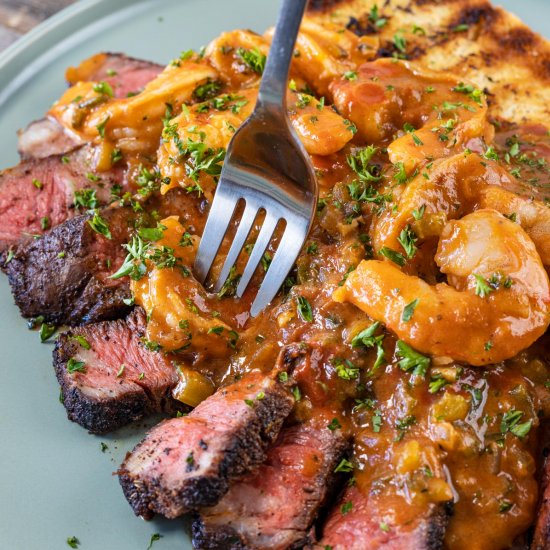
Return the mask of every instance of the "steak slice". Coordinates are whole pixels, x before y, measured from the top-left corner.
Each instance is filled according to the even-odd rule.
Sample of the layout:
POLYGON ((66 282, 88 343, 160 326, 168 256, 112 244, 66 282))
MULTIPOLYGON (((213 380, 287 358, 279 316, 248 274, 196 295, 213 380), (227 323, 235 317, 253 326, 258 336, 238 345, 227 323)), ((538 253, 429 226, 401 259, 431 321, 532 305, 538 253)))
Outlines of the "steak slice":
POLYGON ((53 229, 41 238, 22 243, 13 249, 11 259, 3 262, 15 301, 24 317, 31 318, 42 315, 48 323, 73 325, 120 317, 129 311, 123 300, 130 297, 129 284, 124 280, 112 280, 107 277, 122 264, 125 255, 122 244, 128 241, 131 225, 136 216, 130 207, 104 209, 100 214, 109 227, 112 235, 110 240, 95 232, 88 222, 92 216, 88 214, 71 219, 53 229))
POLYGON ((431 504, 423 515, 412 515, 402 525, 386 524, 384 516, 380 514, 367 495, 361 493, 357 486, 346 487, 338 505, 333 510, 323 528, 323 536, 316 549, 330 548, 334 550, 395 550, 438 550, 442 549, 447 524, 452 508, 450 503, 440 504, 431 504))
POLYGON ((39 160, 27 160, 12 168, 0 172, 0 251, 10 247, 26 236, 43 234, 46 230, 59 224, 78 213, 74 206, 75 192, 86 189, 95 191, 96 202, 98 206, 107 204, 111 199, 111 187, 116 184, 125 187, 122 168, 116 168, 95 176, 91 167, 91 150, 87 147, 83 147, 65 156, 54 156, 39 160))
POLYGON ((68 414, 68 418, 95 434, 106 433, 151 414, 185 409, 184 405, 171 398, 171 389, 178 383, 178 375, 170 360, 162 353, 150 350, 139 340, 145 333, 146 323, 145 314, 141 308, 137 308, 125 319, 88 325, 60 334, 54 350, 54 368, 62 390, 63 402, 68 414), (71 373, 68 364, 71 360, 84 364, 71 373))
MULTIPOLYGON (((135 212, 129 206, 103 209, 100 214, 109 227, 112 235, 110 240, 95 232, 88 223, 90 215, 82 215, 69 220, 51 230, 41 238, 28 240, 14 247, 9 254, 5 253, 0 258, 0 265, 7 274, 15 302, 24 317, 44 316, 47 323, 74 325, 124 317, 130 310, 124 302, 130 295, 128 278, 114 280, 108 278, 123 262, 126 252, 122 245, 128 241, 130 233, 137 221, 156 225, 156 220, 149 220, 145 212, 135 212)), ((153 197, 143 206, 148 210, 156 210, 160 218, 178 214, 183 224, 192 232, 202 232, 205 215, 200 203, 183 189, 173 189, 161 198, 153 197)))
POLYGON ((294 401, 290 393, 271 375, 254 372, 246 375, 236 383, 221 389, 194 409, 188 416, 166 420, 151 430, 140 444, 127 456, 118 473, 125 496, 136 514, 148 518, 155 512, 174 519, 190 510, 215 505, 228 490, 230 481, 247 473, 265 460, 265 450, 277 437, 283 422, 290 412, 294 401))
POLYGON ((121 53, 104 52, 96 54, 80 63, 79 67, 71 67, 67 70, 66 75, 69 84, 73 85, 80 81, 106 82, 112 87, 115 98, 124 98, 131 94, 139 93, 148 83, 157 77, 164 67, 156 63, 131 57, 121 53))
MULTIPOLYGON (((140 91, 162 71, 163 67, 154 63, 129 57, 119 53, 99 53, 85 60, 76 68, 72 67, 67 70, 67 78, 71 86, 79 81, 105 81, 112 87, 115 97, 122 98, 140 91)), ((38 159, 63 154, 81 145, 82 141, 78 136, 67 131, 57 120, 47 117, 30 123, 25 129, 18 132, 18 151, 23 159, 30 158, 38 159)))
POLYGON ((267 453, 267 460, 256 470, 234 484, 229 491, 215 507, 202 509, 193 524, 193 543, 195 548, 212 550, 241 549, 258 549, 283 550, 288 548, 301 547, 308 542, 308 533, 337 476, 334 472, 347 446, 346 441, 340 431, 327 430, 327 422, 309 422, 283 429, 276 443, 267 453))

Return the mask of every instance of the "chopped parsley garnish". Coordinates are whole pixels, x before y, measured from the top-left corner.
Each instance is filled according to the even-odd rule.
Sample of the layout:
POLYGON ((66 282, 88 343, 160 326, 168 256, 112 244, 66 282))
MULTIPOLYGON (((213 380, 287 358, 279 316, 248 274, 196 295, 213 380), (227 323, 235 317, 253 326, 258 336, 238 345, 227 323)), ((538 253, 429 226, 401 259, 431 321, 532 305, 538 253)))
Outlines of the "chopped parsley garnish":
POLYGON ((70 339, 75 341, 83 348, 87 350, 91 350, 91 345, 85 337, 81 335, 74 335, 70 337, 70 339))
POLYGON ((341 506, 341 511, 342 515, 346 515, 348 513, 352 510, 353 504, 351 501, 348 501, 341 506))
POLYGON ((288 381, 288 373, 285 371, 278 373, 278 378, 280 382, 285 383, 288 381))
POLYGON ((112 235, 110 231, 109 227, 105 220, 100 216, 99 210, 95 209, 92 219, 87 222, 92 229, 97 233, 102 235, 111 241, 112 235))
POLYGON ((193 92, 193 97, 200 101, 203 101, 211 98, 217 95, 220 90, 222 86, 220 82, 208 79, 206 83, 197 86, 193 92))
POLYGON ((505 499, 499 501, 499 513, 505 513, 509 511, 513 507, 513 503, 505 499))
POLYGON ((67 370, 70 374, 77 372, 85 373, 86 371, 85 362, 81 361, 77 361, 74 357, 71 357, 67 362, 66 366, 67 370))
POLYGON ((532 426, 532 420, 522 423, 520 423, 524 413, 513 409, 505 413, 502 418, 500 430, 503 435, 509 432, 521 439, 527 436, 532 426))
POLYGON ((74 194, 73 204, 77 209, 81 208, 88 209, 96 209, 98 206, 98 202, 95 189, 86 188, 87 189, 76 190, 74 194))
POLYGON ((102 95, 105 95, 110 97, 114 97, 114 93, 112 87, 106 82, 102 81, 93 85, 93 91, 102 95))
POLYGON ((218 299, 225 297, 230 297, 235 296, 237 287, 241 277, 241 274, 236 273, 236 267, 232 266, 229 273, 228 277, 221 288, 217 295, 218 299))
POLYGON ((441 388, 448 384, 448 381, 441 377, 437 377, 439 378, 434 378, 430 381, 429 385, 429 389, 428 391, 433 394, 438 392, 441 388))
POLYGON ((159 223, 156 228, 140 228, 138 231, 138 235, 143 239, 149 241, 155 242, 159 240, 163 237, 166 227, 159 223))
POLYGON ((395 181, 399 184, 405 184, 407 181, 408 177, 405 168, 404 163, 400 161, 398 161, 393 165, 395 170, 395 174, 394 177, 395 181))
POLYGON ((147 548, 147 550, 151 550, 153 544, 161 539, 163 535, 162 535, 158 533, 154 533, 151 537, 150 540, 149 545, 147 548))
POLYGON ((385 354, 383 346, 384 335, 374 335, 380 326, 380 322, 376 322, 354 336, 351 342, 353 348, 365 347, 366 348, 376 348, 377 352, 376 360, 369 373, 369 375, 374 373, 385 360, 385 354))
POLYGON ((73 549, 77 549, 79 546, 80 542, 78 538, 74 536, 73 536, 66 538, 66 542, 69 547, 73 549))
POLYGON ((352 463, 346 459, 345 458, 340 461, 340 462, 335 469, 334 472, 340 472, 347 473, 352 472, 354 468, 352 463))
POLYGON ((125 370, 126 366, 125 364, 122 364, 119 369, 116 376, 118 378, 122 377, 123 374, 125 370))
POLYGON ((377 28, 380 29, 384 27, 387 23, 387 18, 380 16, 379 11, 378 5, 376 3, 371 9, 368 16, 369 21, 377 28))
POLYGON ((484 277, 480 275, 474 273, 473 275, 475 280, 475 294, 480 297, 484 298, 490 294, 494 289, 484 277))
POLYGON ((341 428, 342 427, 338 419, 337 418, 333 418, 329 424, 327 426, 328 429, 332 431, 334 431, 341 428))
POLYGON ((360 370, 351 361, 347 359, 336 358, 332 361, 336 371, 339 378, 349 381, 357 379, 359 375, 360 370))
POLYGON ((35 178, 35 179, 32 180, 32 183, 34 187, 40 190, 43 188, 43 183, 39 180, 35 178))
POLYGON ((354 123, 347 119, 344 119, 344 124, 349 131, 354 135, 358 132, 356 125, 354 123))
POLYGON ((425 376, 431 362, 430 358, 419 353, 403 341, 399 340, 396 346, 396 355, 401 358, 398 363, 399 367, 406 372, 412 371, 413 374, 419 376, 425 376))
POLYGON ((357 175, 361 181, 378 182, 381 178, 379 165, 371 164, 370 162, 377 150, 377 147, 371 145, 355 151, 347 156, 346 159, 348 164, 357 175))
POLYGON ((396 49, 402 54, 406 54, 407 43, 405 38, 402 34, 398 33, 396 33, 393 37, 393 44, 396 49))
POLYGON ((104 120, 97 125, 96 124, 96 128, 101 138, 105 138, 105 129, 107 124, 110 119, 110 116, 107 116, 103 119, 104 120))
POLYGON ((117 272, 109 277, 113 279, 117 279, 128 275, 132 280, 138 281, 144 276, 147 271, 147 267, 144 261, 148 250, 148 245, 138 236, 134 236, 130 242, 124 245, 128 253, 122 265, 117 272))
POLYGON ((263 74, 267 58, 258 48, 247 49, 240 47, 236 50, 236 54, 251 70, 260 75, 263 74))
POLYGON ((57 328, 55 325, 47 323, 42 323, 40 330, 40 338, 41 342, 44 342, 50 339, 53 335, 56 332, 57 328))
POLYGON ((406 262, 406 258, 400 253, 386 246, 385 246, 380 249, 379 254, 387 258, 396 264, 400 266, 404 266, 406 262))
POLYGON ((101 452, 104 453, 109 449, 108 445, 104 442, 101 442, 100 445, 101 452))
POLYGON ((379 523, 379 527, 382 531, 387 533, 388 531, 389 533, 390 529, 389 525, 385 522, 383 522, 383 521, 379 523))
POLYGON ((413 258, 416 253, 417 249, 415 244, 418 238, 414 232, 408 224, 400 233, 399 237, 397 239, 401 245, 409 259, 413 258))
POLYGON ((411 302, 404 307, 402 314, 401 320, 404 322, 409 322, 411 319, 414 313, 414 311, 419 302, 419 298, 417 298, 411 302))
POLYGON ((406 133, 410 134, 413 140, 414 144, 418 146, 422 146, 423 144, 422 140, 417 136, 415 132, 415 128, 409 123, 405 123, 403 127, 403 129, 406 133))
POLYGON ((413 209, 412 212, 413 218, 417 221, 421 220, 423 217, 426 209, 426 205, 424 204, 418 209, 413 209))
POLYGON ((382 419, 381 412, 378 410, 373 414, 372 419, 372 428, 375 433, 379 433, 381 430, 382 423, 382 419))
POLYGON ((42 231, 43 230, 47 230, 50 226, 50 221, 49 217, 45 216, 47 217, 42 217, 40 221, 42 231))
POLYGON ((452 88, 452 91, 465 94, 471 99, 480 105, 482 102, 482 98, 483 92, 479 89, 478 89, 471 85, 467 85, 462 82, 460 82, 457 86, 452 88))
POLYGON ((469 25, 465 23, 457 25, 451 29, 455 32, 464 32, 468 30, 469 29, 469 25))
POLYGON ((484 153, 483 152, 483 157, 489 160, 499 161, 499 156, 495 149, 491 146, 490 145, 484 153))
POLYGON ((349 81, 353 81, 357 80, 358 76, 356 71, 347 71, 347 72, 343 74, 343 78, 349 81))
POLYGON ((302 296, 297 296, 297 310, 301 319, 307 322, 313 322, 313 313, 311 305, 307 299, 302 296))

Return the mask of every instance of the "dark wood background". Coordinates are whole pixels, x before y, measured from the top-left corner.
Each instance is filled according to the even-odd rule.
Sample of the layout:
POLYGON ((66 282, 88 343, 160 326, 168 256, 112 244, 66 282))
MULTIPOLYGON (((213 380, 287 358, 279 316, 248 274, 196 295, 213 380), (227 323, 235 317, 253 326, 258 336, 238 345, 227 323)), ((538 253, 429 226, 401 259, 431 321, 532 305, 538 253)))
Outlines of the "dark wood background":
POLYGON ((0 50, 4 49, 17 39, 17 38, 30 30, 39 23, 63 8, 73 3, 74 0, 0 0, 0 50))

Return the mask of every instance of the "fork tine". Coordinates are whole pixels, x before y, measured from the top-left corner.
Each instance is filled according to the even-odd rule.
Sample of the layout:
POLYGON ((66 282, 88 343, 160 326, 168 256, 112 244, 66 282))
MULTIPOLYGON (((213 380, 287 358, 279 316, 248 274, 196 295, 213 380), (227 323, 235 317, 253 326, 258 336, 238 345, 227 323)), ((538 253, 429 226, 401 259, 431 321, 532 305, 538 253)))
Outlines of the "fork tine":
POLYGON ((276 216, 271 215, 267 212, 264 222, 243 273, 239 282, 236 292, 236 297, 241 298, 249 283, 271 239, 278 222, 280 218, 276 216))
POLYGON ((280 243, 273 259, 256 297, 252 305, 250 311, 252 318, 259 314, 273 299, 277 293, 283 281, 292 267, 305 241, 307 233, 307 227, 305 223, 289 223, 287 219, 287 225, 280 243))
POLYGON ((258 206, 246 203, 246 205, 236 233, 215 286, 214 292, 219 292, 227 278, 232 267, 236 262, 247 238, 249 234, 259 209, 258 206))
POLYGON ((238 203, 239 198, 231 195, 225 195, 222 191, 221 180, 214 198, 196 256, 194 266, 194 271, 197 281, 204 284, 213 262, 217 254, 230 223, 238 203))

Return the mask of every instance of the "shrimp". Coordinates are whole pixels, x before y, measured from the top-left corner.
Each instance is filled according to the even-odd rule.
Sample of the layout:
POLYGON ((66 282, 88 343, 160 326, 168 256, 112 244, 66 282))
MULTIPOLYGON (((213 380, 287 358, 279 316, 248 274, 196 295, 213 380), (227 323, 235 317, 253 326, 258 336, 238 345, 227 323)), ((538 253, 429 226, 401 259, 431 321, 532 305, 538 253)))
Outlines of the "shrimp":
POLYGON ((333 82, 330 88, 336 107, 357 126, 359 135, 367 142, 376 144, 393 140, 387 149, 392 163, 402 162, 407 174, 411 173, 418 164, 428 158, 448 156, 453 149, 463 145, 475 149, 493 138, 494 130, 487 120, 487 104, 483 94, 473 86, 459 81, 453 75, 416 68, 413 64, 386 59, 379 59, 360 66, 352 77, 348 74, 333 82))
POLYGON ((351 302, 377 321, 383 323, 401 339, 421 352, 437 356, 444 356, 476 366, 492 364, 515 356, 543 335, 550 323, 550 282, 533 242, 520 226, 493 210, 483 209, 467 215, 460 220, 449 222, 442 231, 435 260, 449 282, 430 285, 418 277, 405 274, 394 264, 374 260, 362 261, 343 286, 334 291, 333 299, 338 302, 351 302))
MULTIPOLYGON (((185 110, 178 116, 172 119, 169 127, 164 133, 164 140, 158 152, 158 162, 163 177, 170 178, 170 183, 163 186, 162 193, 178 185, 194 187, 195 182, 189 176, 190 169, 205 163, 209 155, 219 154, 221 163, 223 154, 236 130, 253 111, 257 98, 258 88, 249 88, 233 94, 225 94, 185 110), (194 166, 190 167, 189 161, 183 162, 185 156, 193 156, 191 149, 196 150, 193 159, 194 166), (201 152, 199 158, 197 152, 200 148, 201 152)), ((307 152, 313 155, 327 156, 339 151, 353 138, 353 131, 343 118, 332 109, 308 94, 289 89, 287 95, 288 110, 291 122, 307 152)), ((195 170, 194 177, 206 192, 208 199, 211 191, 211 165, 206 171, 195 170)))
POLYGON ((201 59, 182 61, 169 65, 153 80, 147 84, 142 92, 128 98, 112 98, 109 89, 93 82, 80 82, 70 88, 50 110, 48 115, 55 118, 72 133, 77 135, 86 141, 95 140, 111 151, 115 146, 125 152, 148 154, 154 152, 157 146, 163 126, 162 118, 166 110, 166 104, 170 103, 175 110, 183 104, 192 101, 196 88, 218 79, 218 73, 201 59))
MULTIPOLYGON (((306 18, 302 22, 296 45, 296 53, 291 67, 301 74, 315 90, 319 95, 329 95, 329 83, 347 73, 353 74, 358 65, 375 57, 379 44, 378 36, 364 36, 360 37, 339 25, 328 23, 319 24, 306 18)), ((272 39, 274 29, 269 29, 265 35, 268 40, 272 39)))
POLYGON ((373 243, 376 250, 386 247, 399 251, 399 235, 407 226, 411 227, 417 237, 424 239, 439 236, 448 220, 458 218, 476 209, 483 208, 493 209, 513 219, 524 228, 535 244, 544 265, 550 265, 550 209, 540 201, 524 198, 508 190, 514 187, 512 177, 494 161, 484 159, 473 153, 468 155, 461 154, 434 162, 432 167, 413 179, 404 189, 399 199, 397 212, 385 212, 377 222, 373 231, 373 243))

